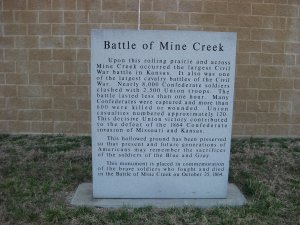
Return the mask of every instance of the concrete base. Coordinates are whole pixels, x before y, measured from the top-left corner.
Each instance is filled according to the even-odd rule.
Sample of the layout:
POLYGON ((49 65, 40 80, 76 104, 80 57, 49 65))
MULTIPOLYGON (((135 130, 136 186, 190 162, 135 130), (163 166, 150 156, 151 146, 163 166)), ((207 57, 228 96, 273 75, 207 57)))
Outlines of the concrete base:
POLYGON ((71 204, 77 206, 97 207, 108 208, 118 208, 126 206, 136 208, 150 206, 161 208, 181 207, 192 206, 202 208, 208 208, 220 206, 241 206, 245 204, 246 200, 244 196, 234 184, 228 184, 228 193, 227 198, 223 199, 97 199, 92 197, 92 183, 83 183, 78 186, 75 194, 71 200, 71 204))

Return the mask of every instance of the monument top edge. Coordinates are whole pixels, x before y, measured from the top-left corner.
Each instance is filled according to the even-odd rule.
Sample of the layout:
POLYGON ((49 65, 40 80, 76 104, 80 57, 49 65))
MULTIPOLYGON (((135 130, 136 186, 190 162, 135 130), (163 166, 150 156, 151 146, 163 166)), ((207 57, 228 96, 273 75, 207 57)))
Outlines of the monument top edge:
POLYGON ((128 33, 167 33, 174 34, 178 33, 197 34, 214 34, 229 35, 233 37, 235 37, 237 36, 237 32, 233 32, 215 31, 202 31, 184 30, 146 30, 128 29, 91 29, 91 34, 104 33, 102 32, 113 33, 121 33, 119 32, 128 33))

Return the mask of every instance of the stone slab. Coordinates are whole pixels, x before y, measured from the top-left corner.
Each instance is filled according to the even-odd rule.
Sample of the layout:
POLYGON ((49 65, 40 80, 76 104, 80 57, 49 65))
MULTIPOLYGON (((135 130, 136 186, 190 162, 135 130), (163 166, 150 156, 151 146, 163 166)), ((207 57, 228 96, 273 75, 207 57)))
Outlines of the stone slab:
POLYGON ((92 183, 81 183, 78 187, 70 203, 75 206, 99 207, 104 208, 118 208, 126 206, 136 208, 150 206, 161 208, 181 207, 192 206, 202 208, 209 208, 221 206, 231 206, 231 207, 244 205, 247 201, 243 194, 242 194, 235 184, 228 184, 228 191, 227 198, 219 199, 97 199, 92 197, 92 183))
POLYGON ((236 33, 224 32, 173 31, 97 29, 91 31, 91 103, 93 190, 93 198, 149 198, 153 199, 176 198, 226 198, 228 179, 231 137, 236 55, 236 33))

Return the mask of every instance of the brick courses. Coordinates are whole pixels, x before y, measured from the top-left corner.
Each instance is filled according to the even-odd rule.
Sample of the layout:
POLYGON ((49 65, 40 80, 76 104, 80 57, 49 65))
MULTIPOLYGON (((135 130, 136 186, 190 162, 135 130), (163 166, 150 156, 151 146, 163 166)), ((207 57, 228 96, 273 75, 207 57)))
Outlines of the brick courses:
MULTIPOLYGON (((90 28, 108 28, 137 29, 138 11, 138 0, 0 0, 0 133, 41 133, 90 134, 90 28)), ((228 31, 237 32, 238 38, 237 68, 234 113, 233 136, 300 136, 300 1, 294 0, 141 0, 141 29, 151 29, 211 31, 228 31)))

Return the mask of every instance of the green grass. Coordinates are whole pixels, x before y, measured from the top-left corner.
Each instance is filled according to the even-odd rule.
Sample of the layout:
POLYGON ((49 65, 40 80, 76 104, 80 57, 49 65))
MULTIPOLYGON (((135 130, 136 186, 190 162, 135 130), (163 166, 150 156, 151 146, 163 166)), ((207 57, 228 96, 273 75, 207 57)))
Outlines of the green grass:
POLYGON ((91 174, 91 141, 89 137, 69 137, 61 135, 53 136, 5 135, 0 135, 0 224, 106 224, 212 224, 283 224, 300 225, 300 139, 275 138, 271 139, 233 139, 232 144, 229 181, 238 185, 247 198, 248 202, 245 206, 236 208, 224 207, 209 209, 202 209, 190 207, 182 208, 159 209, 151 207, 133 209, 129 208, 113 209, 74 207, 69 204, 68 200, 80 183, 92 181, 91 174))

